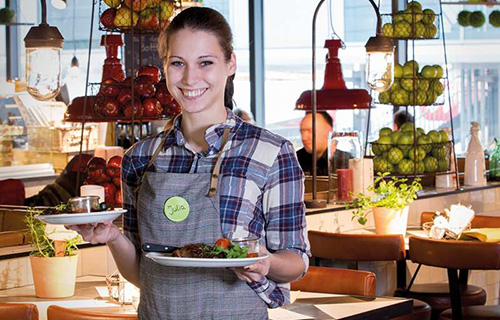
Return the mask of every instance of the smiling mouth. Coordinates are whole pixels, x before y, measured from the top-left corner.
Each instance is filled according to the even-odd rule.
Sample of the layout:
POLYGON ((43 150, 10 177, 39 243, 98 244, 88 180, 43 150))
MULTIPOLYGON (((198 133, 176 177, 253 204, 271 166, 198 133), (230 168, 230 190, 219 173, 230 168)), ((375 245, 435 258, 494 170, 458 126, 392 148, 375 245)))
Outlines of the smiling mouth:
POLYGON ((184 97, 191 99, 194 99, 200 97, 207 89, 188 90, 187 90, 181 89, 182 93, 183 93, 184 97))

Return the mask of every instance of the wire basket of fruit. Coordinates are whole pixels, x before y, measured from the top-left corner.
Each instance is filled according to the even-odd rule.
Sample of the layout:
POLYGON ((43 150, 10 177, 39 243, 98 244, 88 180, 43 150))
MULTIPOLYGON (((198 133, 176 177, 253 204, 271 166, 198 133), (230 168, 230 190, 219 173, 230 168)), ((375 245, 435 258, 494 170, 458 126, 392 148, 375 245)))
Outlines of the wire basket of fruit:
POLYGON ((178 0, 99 0, 99 16, 100 18, 99 29, 103 31, 124 32, 131 32, 133 25, 134 33, 157 33, 167 26, 176 14, 182 10, 182 2, 178 0))
POLYGON ((439 33, 440 23, 439 14, 435 13, 432 9, 422 7, 420 3, 416 1, 411 1, 408 4, 406 9, 393 14, 382 14, 382 32, 384 36, 395 39, 419 40, 422 39, 439 39, 439 33))
POLYGON ((443 105, 445 101, 444 90, 447 85, 447 79, 443 78, 444 74, 443 68, 439 65, 425 65, 419 71, 419 65, 415 60, 411 60, 402 65, 396 63, 394 67, 394 81, 390 89, 384 92, 379 93, 376 102, 382 104, 391 104, 397 106, 408 106, 413 105, 418 106, 443 105))
POLYGON ((443 130, 440 131, 432 130, 426 133, 420 128, 414 131, 412 123, 406 123, 401 126, 401 130, 393 131, 389 128, 384 128, 379 131, 379 139, 370 143, 372 152, 374 156, 373 160, 374 172, 389 172, 394 175, 418 175, 435 174, 449 172, 451 167, 452 155, 452 143, 449 138, 447 132, 443 130))

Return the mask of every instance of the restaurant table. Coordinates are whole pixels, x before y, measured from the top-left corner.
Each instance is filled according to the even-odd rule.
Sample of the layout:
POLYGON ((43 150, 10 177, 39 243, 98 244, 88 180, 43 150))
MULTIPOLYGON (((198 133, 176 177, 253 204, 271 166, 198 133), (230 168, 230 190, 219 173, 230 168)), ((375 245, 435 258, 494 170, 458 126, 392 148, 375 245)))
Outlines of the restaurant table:
MULTIPOLYGON (((386 319, 411 313, 413 308, 412 301, 404 298, 384 297, 368 297, 317 293, 301 292, 294 291, 291 295, 293 303, 282 308, 269 309, 269 316, 271 320, 318 319, 347 319, 352 320, 375 319, 386 319)), ((89 311, 126 314, 136 312, 132 305, 122 305, 112 302, 107 298, 101 297, 96 289, 106 287, 105 276, 84 276, 78 278, 74 296, 60 299, 46 299, 36 298, 33 285, 12 289, 0 290, 0 302, 15 302, 34 303, 39 309, 40 320, 46 320, 48 306, 53 305, 89 311)))

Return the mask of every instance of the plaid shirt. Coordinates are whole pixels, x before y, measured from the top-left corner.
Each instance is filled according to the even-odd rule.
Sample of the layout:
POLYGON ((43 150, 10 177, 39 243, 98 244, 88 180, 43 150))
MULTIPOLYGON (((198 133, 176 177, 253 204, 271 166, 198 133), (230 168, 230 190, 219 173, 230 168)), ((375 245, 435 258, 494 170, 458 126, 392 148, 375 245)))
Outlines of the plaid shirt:
MULTIPOLYGON (((205 137, 209 145, 208 151, 204 153, 195 153, 186 142, 180 129, 180 120, 176 121, 173 132, 166 140, 165 144, 156 161, 148 170, 176 173, 206 173, 212 171, 222 140, 223 128, 230 128, 227 151, 222 153, 220 178, 220 217, 223 236, 230 238, 254 235, 261 239, 269 251, 288 250, 299 253, 308 267, 309 244, 307 238, 305 207, 303 202, 304 182, 304 175, 298 163, 293 146, 289 141, 266 130, 243 121, 227 108, 227 119, 225 123, 215 125, 207 129, 205 137)), ((148 163, 166 132, 165 131, 140 141, 127 151, 122 161, 123 207, 128 210, 124 217, 124 232, 139 247, 138 225, 134 190, 138 185, 148 163)), ((261 280, 248 285, 272 308, 289 303, 289 284, 278 284, 266 277, 261 280)))

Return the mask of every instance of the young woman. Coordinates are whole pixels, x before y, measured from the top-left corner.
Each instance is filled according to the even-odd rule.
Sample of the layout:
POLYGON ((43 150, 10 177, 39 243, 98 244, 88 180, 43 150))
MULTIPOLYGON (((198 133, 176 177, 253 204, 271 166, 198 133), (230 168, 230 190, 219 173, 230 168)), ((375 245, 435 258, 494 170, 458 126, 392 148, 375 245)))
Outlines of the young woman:
POLYGON ((289 302, 289 288, 287 284, 303 275, 308 265, 308 247, 303 199, 303 175, 290 142, 268 131, 243 121, 232 113, 233 80, 236 69, 236 60, 232 46, 232 34, 229 26, 221 14, 209 8, 192 7, 181 12, 161 34, 159 44, 169 91, 182 107, 182 115, 175 119, 170 129, 140 141, 130 148, 123 158, 122 171, 124 208, 128 210, 124 217, 124 235, 111 223, 71 227, 81 233, 85 240, 95 243, 107 243, 123 276, 141 288, 139 319, 267 319, 267 306, 276 307, 289 302), (230 239, 251 236, 259 238, 261 251, 270 257, 247 267, 228 269, 166 267, 144 257, 140 250, 141 243, 152 243, 180 247, 189 243, 213 243, 222 236, 230 239), (189 209, 174 217, 163 210, 170 202, 180 198, 188 204, 189 209))

